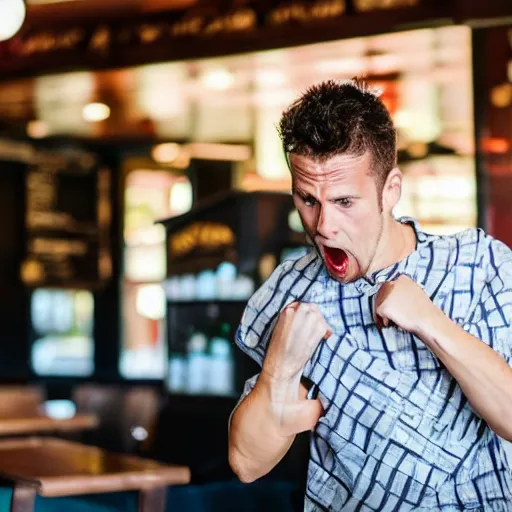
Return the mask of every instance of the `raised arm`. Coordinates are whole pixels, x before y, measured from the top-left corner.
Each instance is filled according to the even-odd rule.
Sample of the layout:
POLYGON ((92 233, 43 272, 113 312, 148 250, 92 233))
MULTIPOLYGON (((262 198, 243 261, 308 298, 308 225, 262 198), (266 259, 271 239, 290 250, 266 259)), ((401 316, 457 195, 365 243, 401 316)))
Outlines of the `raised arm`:
POLYGON ((271 339, 261 372, 253 389, 235 410, 231 421, 229 441, 229 459, 232 469, 243 482, 251 482, 268 473, 284 456, 292 444, 296 434, 313 428, 322 414, 322 408, 319 400, 307 400, 307 390, 301 382, 301 378, 304 367, 319 343, 330 336, 330 330, 317 307, 311 304, 295 303, 290 305, 282 312, 271 339))

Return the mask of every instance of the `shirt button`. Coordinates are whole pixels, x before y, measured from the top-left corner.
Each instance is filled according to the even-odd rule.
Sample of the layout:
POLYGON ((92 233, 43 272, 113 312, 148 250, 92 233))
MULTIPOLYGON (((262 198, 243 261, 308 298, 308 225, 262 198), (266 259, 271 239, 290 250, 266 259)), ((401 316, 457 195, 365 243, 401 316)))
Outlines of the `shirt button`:
POLYGON ((380 284, 384 283, 386 281, 386 277, 381 275, 376 278, 376 282, 380 284))

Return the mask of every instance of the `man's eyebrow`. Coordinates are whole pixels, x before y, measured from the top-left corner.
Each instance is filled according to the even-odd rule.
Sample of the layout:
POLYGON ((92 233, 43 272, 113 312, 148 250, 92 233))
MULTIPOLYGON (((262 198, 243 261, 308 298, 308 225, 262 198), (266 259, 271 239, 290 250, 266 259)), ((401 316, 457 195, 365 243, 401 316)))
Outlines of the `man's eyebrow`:
MULTIPOLYGON (((335 197, 329 198, 329 202, 334 202, 346 199, 360 199, 360 196, 356 194, 348 193, 347 194, 343 194, 335 197)), ((315 196, 312 194, 308 192, 303 191, 299 188, 297 186, 293 186, 292 189, 292 193, 296 194, 302 197, 309 197, 313 198, 317 200, 315 196)))
POLYGON ((333 201, 331 202, 338 201, 344 199, 359 199, 360 197, 360 196, 353 194, 347 193, 349 194, 344 194, 340 196, 334 197, 329 199, 329 201, 333 201))
POLYGON ((313 197, 314 199, 314 195, 310 193, 304 191, 300 189, 296 186, 293 186, 292 189, 292 193, 296 194, 302 197, 313 197))

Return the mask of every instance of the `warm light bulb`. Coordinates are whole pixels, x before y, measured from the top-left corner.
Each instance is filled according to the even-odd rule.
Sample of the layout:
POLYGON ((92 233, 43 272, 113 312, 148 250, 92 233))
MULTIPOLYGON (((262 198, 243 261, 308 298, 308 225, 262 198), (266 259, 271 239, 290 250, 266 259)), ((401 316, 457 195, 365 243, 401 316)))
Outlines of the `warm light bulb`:
POLYGON ((153 148, 151 153, 154 160, 159 163, 170 163, 174 161, 179 155, 181 149, 179 144, 173 143, 164 143, 158 145, 153 148))
POLYGON ((85 121, 92 122, 98 122, 106 120, 110 115, 110 108, 106 104, 100 103, 89 103, 83 107, 82 115, 85 121))
POLYGON ((225 90, 230 88, 234 85, 235 79, 234 75, 228 70, 223 68, 217 69, 212 69, 202 76, 202 81, 204 86, 209 89, 218 90, 225 90))
POLYGON ((26 14, 26 8, 24 0, 0 0, 0 41, 4 41, 14 36, 21 28, 24 22, 26 14))
POLYGON ((32 120, 27 123, 27 133, 30 137, 35 138, 43 138, 49 136, 49 127, 47 123, 43 121, 39 120, 32 120))

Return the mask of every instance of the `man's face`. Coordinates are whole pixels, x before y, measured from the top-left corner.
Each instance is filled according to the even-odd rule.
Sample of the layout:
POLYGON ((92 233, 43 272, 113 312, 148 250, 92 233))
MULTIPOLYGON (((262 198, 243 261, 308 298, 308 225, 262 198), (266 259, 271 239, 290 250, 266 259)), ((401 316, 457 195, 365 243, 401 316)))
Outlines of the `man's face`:
POLYGON ((361 156, 342 154, 326 160, 316 160, 306 156, 291 154, 290 161, 293 183, 293 198, 307 233, 316 246, 330 275, 339 282, 348 282, 353 281, 367 273, 375 256, 382 233, 384 219, 383 204, 380 189, 377 185, 376 177, 370 172, 371 158, 368 152, 361 156))

